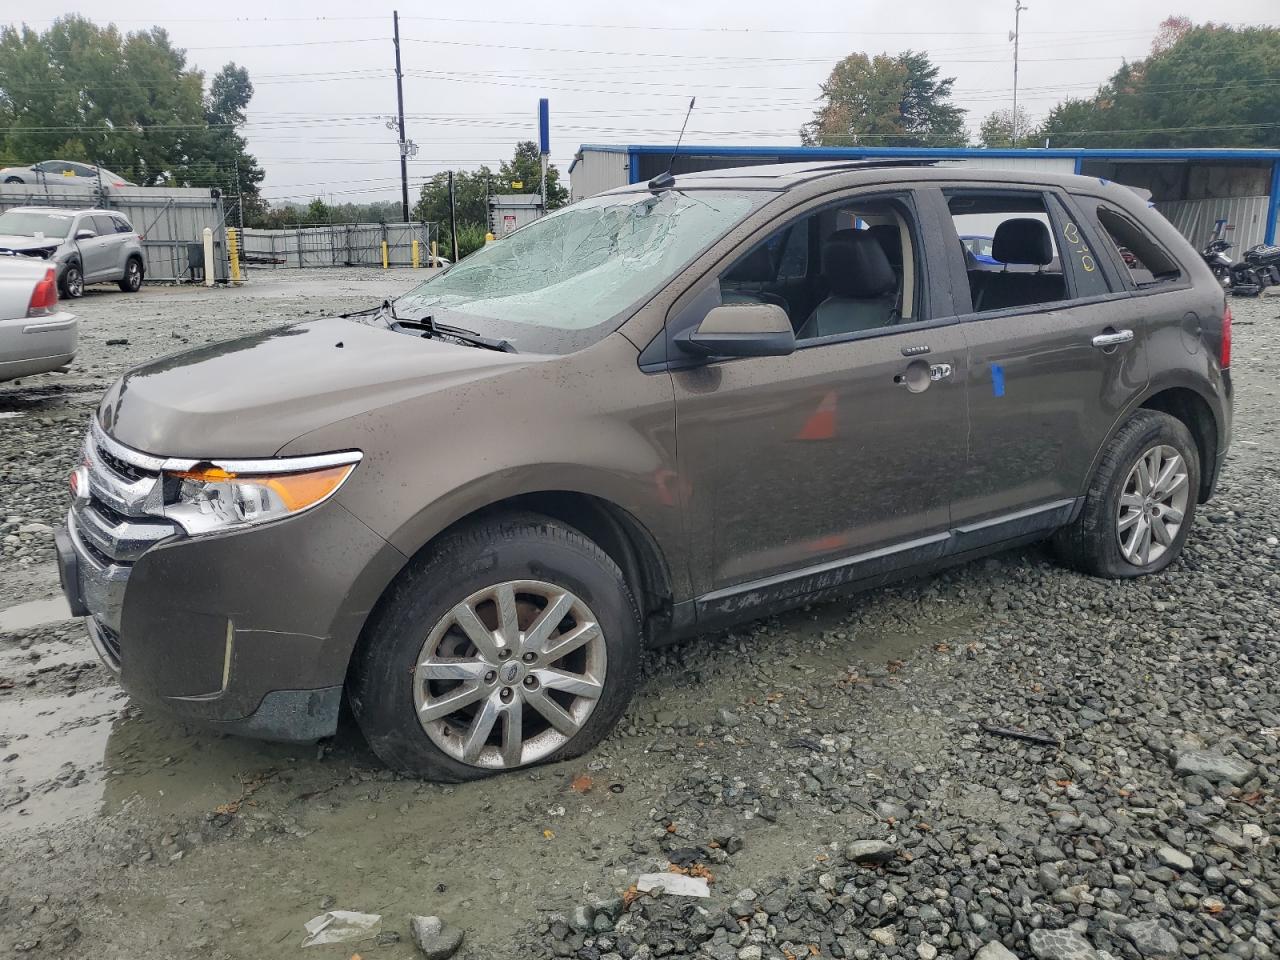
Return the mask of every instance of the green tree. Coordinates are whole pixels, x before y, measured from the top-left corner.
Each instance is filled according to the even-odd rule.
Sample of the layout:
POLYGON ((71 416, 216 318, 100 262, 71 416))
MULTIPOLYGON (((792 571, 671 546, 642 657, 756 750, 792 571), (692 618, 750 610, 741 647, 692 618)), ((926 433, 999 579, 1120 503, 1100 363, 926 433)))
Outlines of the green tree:
POLYGON ((1051 112, 1041 130, 1053 146, 1200 147, 1280 147, 1280 115, 1277 111, 1274 81, 1280 74, 1280 27, 1236 28, 1212 24, 1191 27, 1183 18, 1170 18, 1163 23, 1148 58, 1124 65, 1087 100, 1066 100, 1051 112))
POLYGON ((982 121, 979 131, 979 145, 990 148, 1035 145, 1035 132, 1030 119, 1024 108, 1020 107, 1017 110, 1017 143, 1014 142, 1013 115, 1012 108, 992 112, 982 121))
MULTIPOLYGON (((524 141, 517 144, 512 160, 501 164, 498 177, 499 182, 494 194, 535 193, 540 192, 541 174, 541 158, 536 144, 532 141, 524 141), (524 183, 521 188, 510 187, 513 182, 524 183)), ((568 199, 568 190, 560 184, 558 168, 549 163, 547 173, 547 191, 546 206, 549 211, 563 206, 568 199)))
MULTIPOLYGON (((455 171, 454 176, 454 198, 456 206, 458 223, 482 225, 487 224, 486 193, 486 181, 491 192, 497 192, 498 179, 487 166, 481 166, 475 171, 455 171)), ((436 174, 421 187, 419 199, 412 212, 413 219, 435 222, 447 225, 450 221, 450 209, 448 184, 449 176, 448 171, 436 174)))
POLYGON ((954 146, 966 143, 962 109, 950 102, 954 78, 939 78, 940 71, 923 52, 907 51, 894 56, 882 53, 871 58, 862 53, 851 54, 837 64, 821 87, 821 103, 812 120, 801 129, 802 142, 808 145, 835 146, 861 145, 874 146, 954 146))
POLYGON ((247 69, 230 62, 213 77, 206 103, 205 114, 208 127, 207 142, 204 146, 204 163, 208 170, 206 181, 211 186, 218 186, 224 193, 241 198, 245 208, 240 212, 246 221, 256 217, 265 209, 265 203, 260 198, 259 187, 266 174, 247 149, 247 143, 237 128, 244 124, 248 105, 255 93, 247 69))
POLYGON ((202 73, 187 66, 185 51, 173 46, 164 30, 157 28, 122 35, 113 24, 101 28, 83 17, 72 15, 58 19, 42 34, 24 26, 0 28, 0 153, 6 161, 28 163, 53 157, 100 164, 142 185, 185 184, 234 189, 236 161, 244 162, 241 183, 254 196, 263 175, 234 128, 244 122, 244 110, 253 92, 247 72, 231 63, 216 76, 208 98, 204 94, 202 73))

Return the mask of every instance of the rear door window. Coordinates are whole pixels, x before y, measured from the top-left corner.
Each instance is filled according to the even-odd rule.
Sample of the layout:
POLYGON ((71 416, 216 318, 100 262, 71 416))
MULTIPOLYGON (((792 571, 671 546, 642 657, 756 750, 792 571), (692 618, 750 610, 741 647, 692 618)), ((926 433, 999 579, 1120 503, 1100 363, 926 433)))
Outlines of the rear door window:
POLYGON ((112 215, 112 219, 116 232, 122 234, 128 234, 133 232, 132 226, 123 217, 112 215))
POLYGON ((1060 253, 1060 245, 1042 192, 954 190, 945 194, 965 263, 973 311, 979 313, 1018 308, 1027 308, 1064 301, 1069 295, 1060 253))
POLYGON ((99 237, 105 237, 114 236, 117 232, 115 222, 111 216, 107 215, 96 215, 92 217, 92 227, 99 237))

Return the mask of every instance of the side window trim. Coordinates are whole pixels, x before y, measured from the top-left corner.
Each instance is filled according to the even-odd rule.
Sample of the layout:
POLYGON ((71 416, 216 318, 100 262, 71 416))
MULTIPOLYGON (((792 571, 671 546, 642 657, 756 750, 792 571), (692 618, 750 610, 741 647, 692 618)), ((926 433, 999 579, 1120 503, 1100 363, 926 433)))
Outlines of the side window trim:
POLYGON ((1046 206, 1055 234, 1069 294, 1068 301, 1073 304, 1110 297, 1116 290, 1116 283, 1107 270, 1107 259, 1098 255, 1098 247, 1086 225, 1082 224, 1065 203, 1062 195, 1056 191, 1048 191, 1046 206), (1101 279, 1104 289, 1102 293, 1085 290, 1086 271, 1101 279))

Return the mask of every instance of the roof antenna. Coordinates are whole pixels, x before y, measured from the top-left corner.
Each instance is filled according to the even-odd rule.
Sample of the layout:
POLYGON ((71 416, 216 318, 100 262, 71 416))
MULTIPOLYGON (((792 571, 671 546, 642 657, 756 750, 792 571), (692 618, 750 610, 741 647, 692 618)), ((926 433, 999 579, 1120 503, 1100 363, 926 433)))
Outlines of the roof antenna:
POLYGON ((676 156, 682 142, 683 136, 696 101, 696 97, 691 97, 688 109, 678 139, 670 157, 667 170, 651 179, 648 183, 648 188, 652 191, 662 191, 672 188, 676 182, 671 170, 676 156))

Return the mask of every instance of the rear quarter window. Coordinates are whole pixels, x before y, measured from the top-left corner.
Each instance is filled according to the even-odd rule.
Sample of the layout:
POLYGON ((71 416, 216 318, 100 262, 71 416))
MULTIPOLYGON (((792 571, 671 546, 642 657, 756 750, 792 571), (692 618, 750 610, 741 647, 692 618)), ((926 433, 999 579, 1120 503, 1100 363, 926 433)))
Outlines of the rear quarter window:
POLYGON ((1177 261, 1147 230, 1128 215, 1102 202, 1096 206, 1096 218, 1103 234, 1114 246, 1118 258, 1123 264, 1131 284, 1140 289, 1174 283, 1182 278, 1183 272, 1177 261))

